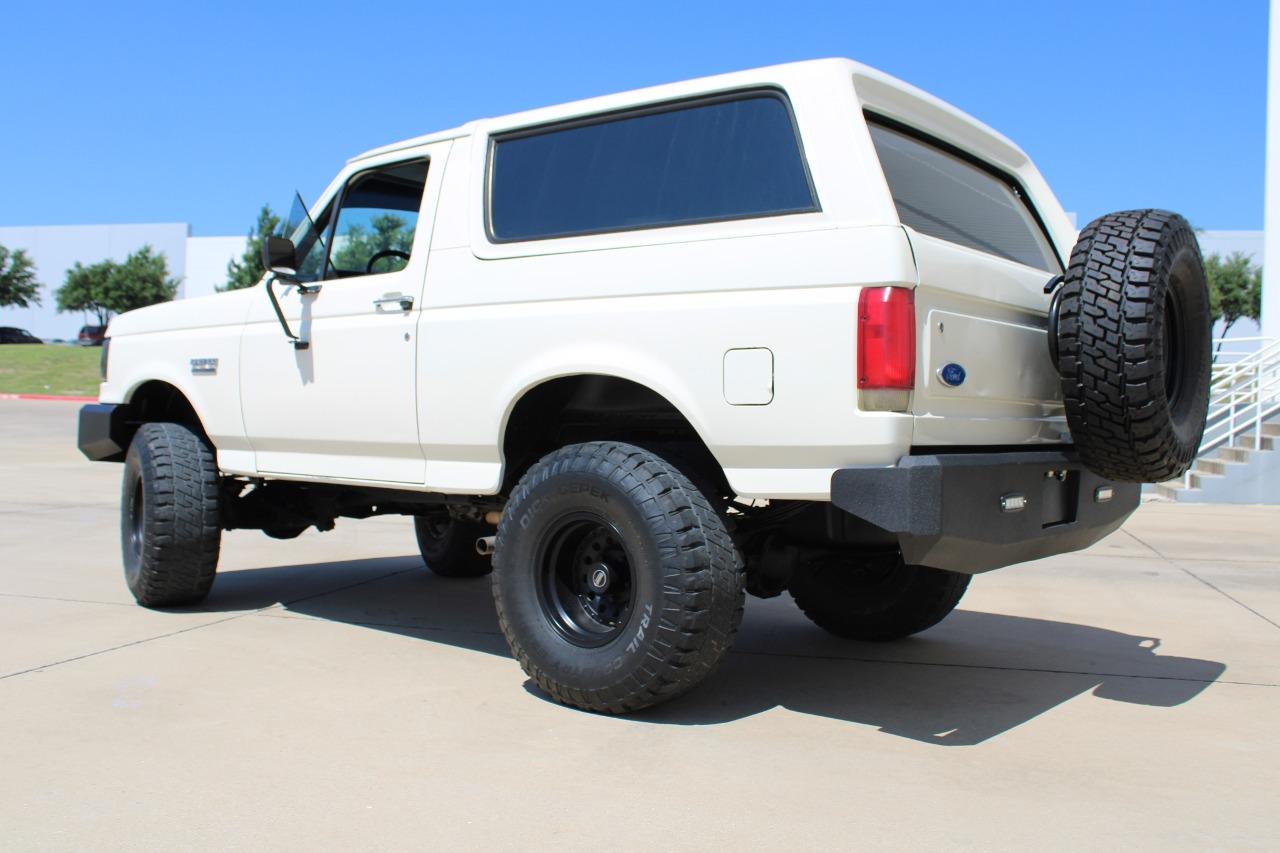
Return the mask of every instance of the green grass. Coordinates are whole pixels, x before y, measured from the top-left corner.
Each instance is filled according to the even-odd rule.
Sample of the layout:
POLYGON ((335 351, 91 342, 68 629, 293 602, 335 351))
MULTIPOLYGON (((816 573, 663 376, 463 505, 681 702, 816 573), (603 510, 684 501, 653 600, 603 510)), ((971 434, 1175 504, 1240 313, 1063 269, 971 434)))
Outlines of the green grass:
POLYGON ((0 393, 6 393, 96 396, 98 391, 101 348, 57 345, 35 345, 9 344, 0 346, 0 393))

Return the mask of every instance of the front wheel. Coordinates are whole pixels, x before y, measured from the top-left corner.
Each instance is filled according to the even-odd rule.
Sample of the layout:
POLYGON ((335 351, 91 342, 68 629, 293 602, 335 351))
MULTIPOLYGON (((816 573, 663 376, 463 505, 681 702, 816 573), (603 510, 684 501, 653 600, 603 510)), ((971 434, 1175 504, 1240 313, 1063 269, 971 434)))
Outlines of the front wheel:
POLYGON ((868 557, 851 557, 835 555, 804 565, 795 572, 790 583, 791 596, 804 614, 818 626, 840 637, 870 641, 896 640, 925 630, 937 624, 955 608, 966 590, 971 576, 903 562, 899 554, 868 557))
POLYGON ((183 424, 150 423, 140 426, 132 441, 125 460, 122 496, 122 545, 126 582, 137 603, 148 608, 196 604, 205 598, 213 583, 220 550, 220 528, 218 473, 214 452, 202 437, 183 424))
POLYGON ((719 515, 681 472, 649 450, 618 442, 593 442, 565 447, 534 464, 514 490, 498 527, 492 584, 500 625, 516 660, 541 689, 560 702, 591 711, 626 714, 682 694, 706 678, 727 651, 741 619, 744 597, 744 564, 719 515))

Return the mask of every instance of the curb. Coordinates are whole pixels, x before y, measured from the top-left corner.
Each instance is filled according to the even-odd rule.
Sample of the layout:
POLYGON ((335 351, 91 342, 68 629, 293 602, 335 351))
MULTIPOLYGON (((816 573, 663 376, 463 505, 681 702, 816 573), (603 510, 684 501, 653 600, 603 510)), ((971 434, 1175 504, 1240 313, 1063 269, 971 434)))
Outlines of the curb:
POLYGON ((69 402, 97 402, 98 398, 94 396, 58 395, 0 393, 0 400, 29 400, 69 402))

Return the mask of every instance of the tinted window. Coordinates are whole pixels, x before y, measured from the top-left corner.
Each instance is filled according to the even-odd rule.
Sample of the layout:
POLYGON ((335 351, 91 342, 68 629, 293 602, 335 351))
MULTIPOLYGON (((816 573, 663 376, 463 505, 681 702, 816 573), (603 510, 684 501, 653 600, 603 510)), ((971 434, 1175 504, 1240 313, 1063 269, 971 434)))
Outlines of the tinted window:
POLYGON ((816 206, 788 107, 780 97, 757 95, 730 101, 706 103, 497 140, 494 146, 490 194, 490 225, 498 240, 518 240, 815 210, 816 206))
POLYGON ((1060 270, 1060 265, 1046 237, 1026 205, 1009 184, 982 168, 929 144, 882 126, 871 124, 870 131, 901 222, 922 233, 1044 270, 1060 270))

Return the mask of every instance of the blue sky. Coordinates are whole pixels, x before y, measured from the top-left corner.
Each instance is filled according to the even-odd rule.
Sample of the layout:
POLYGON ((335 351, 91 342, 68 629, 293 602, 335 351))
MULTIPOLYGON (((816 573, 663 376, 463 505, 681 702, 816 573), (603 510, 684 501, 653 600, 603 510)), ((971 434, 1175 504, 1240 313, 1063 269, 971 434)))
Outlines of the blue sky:
POLYGON ((1267 6, 1265 0, 1219 2, 1021 2, 645 3, 174 3, 9 3, 0 58, 0 225, 187 221, 198 235, 245 233, 263 201, 285 208, 294 187, 309 197, 322 189, 346 158, 365 149, 484 116, 712 73, 839 54, 876 66, 955 104, 1011 137, 1032 156, 1067 208, 1085 220, 1109 210, 1148 205, 1177 209, 1202 229, 1262 228, 1267 6))

